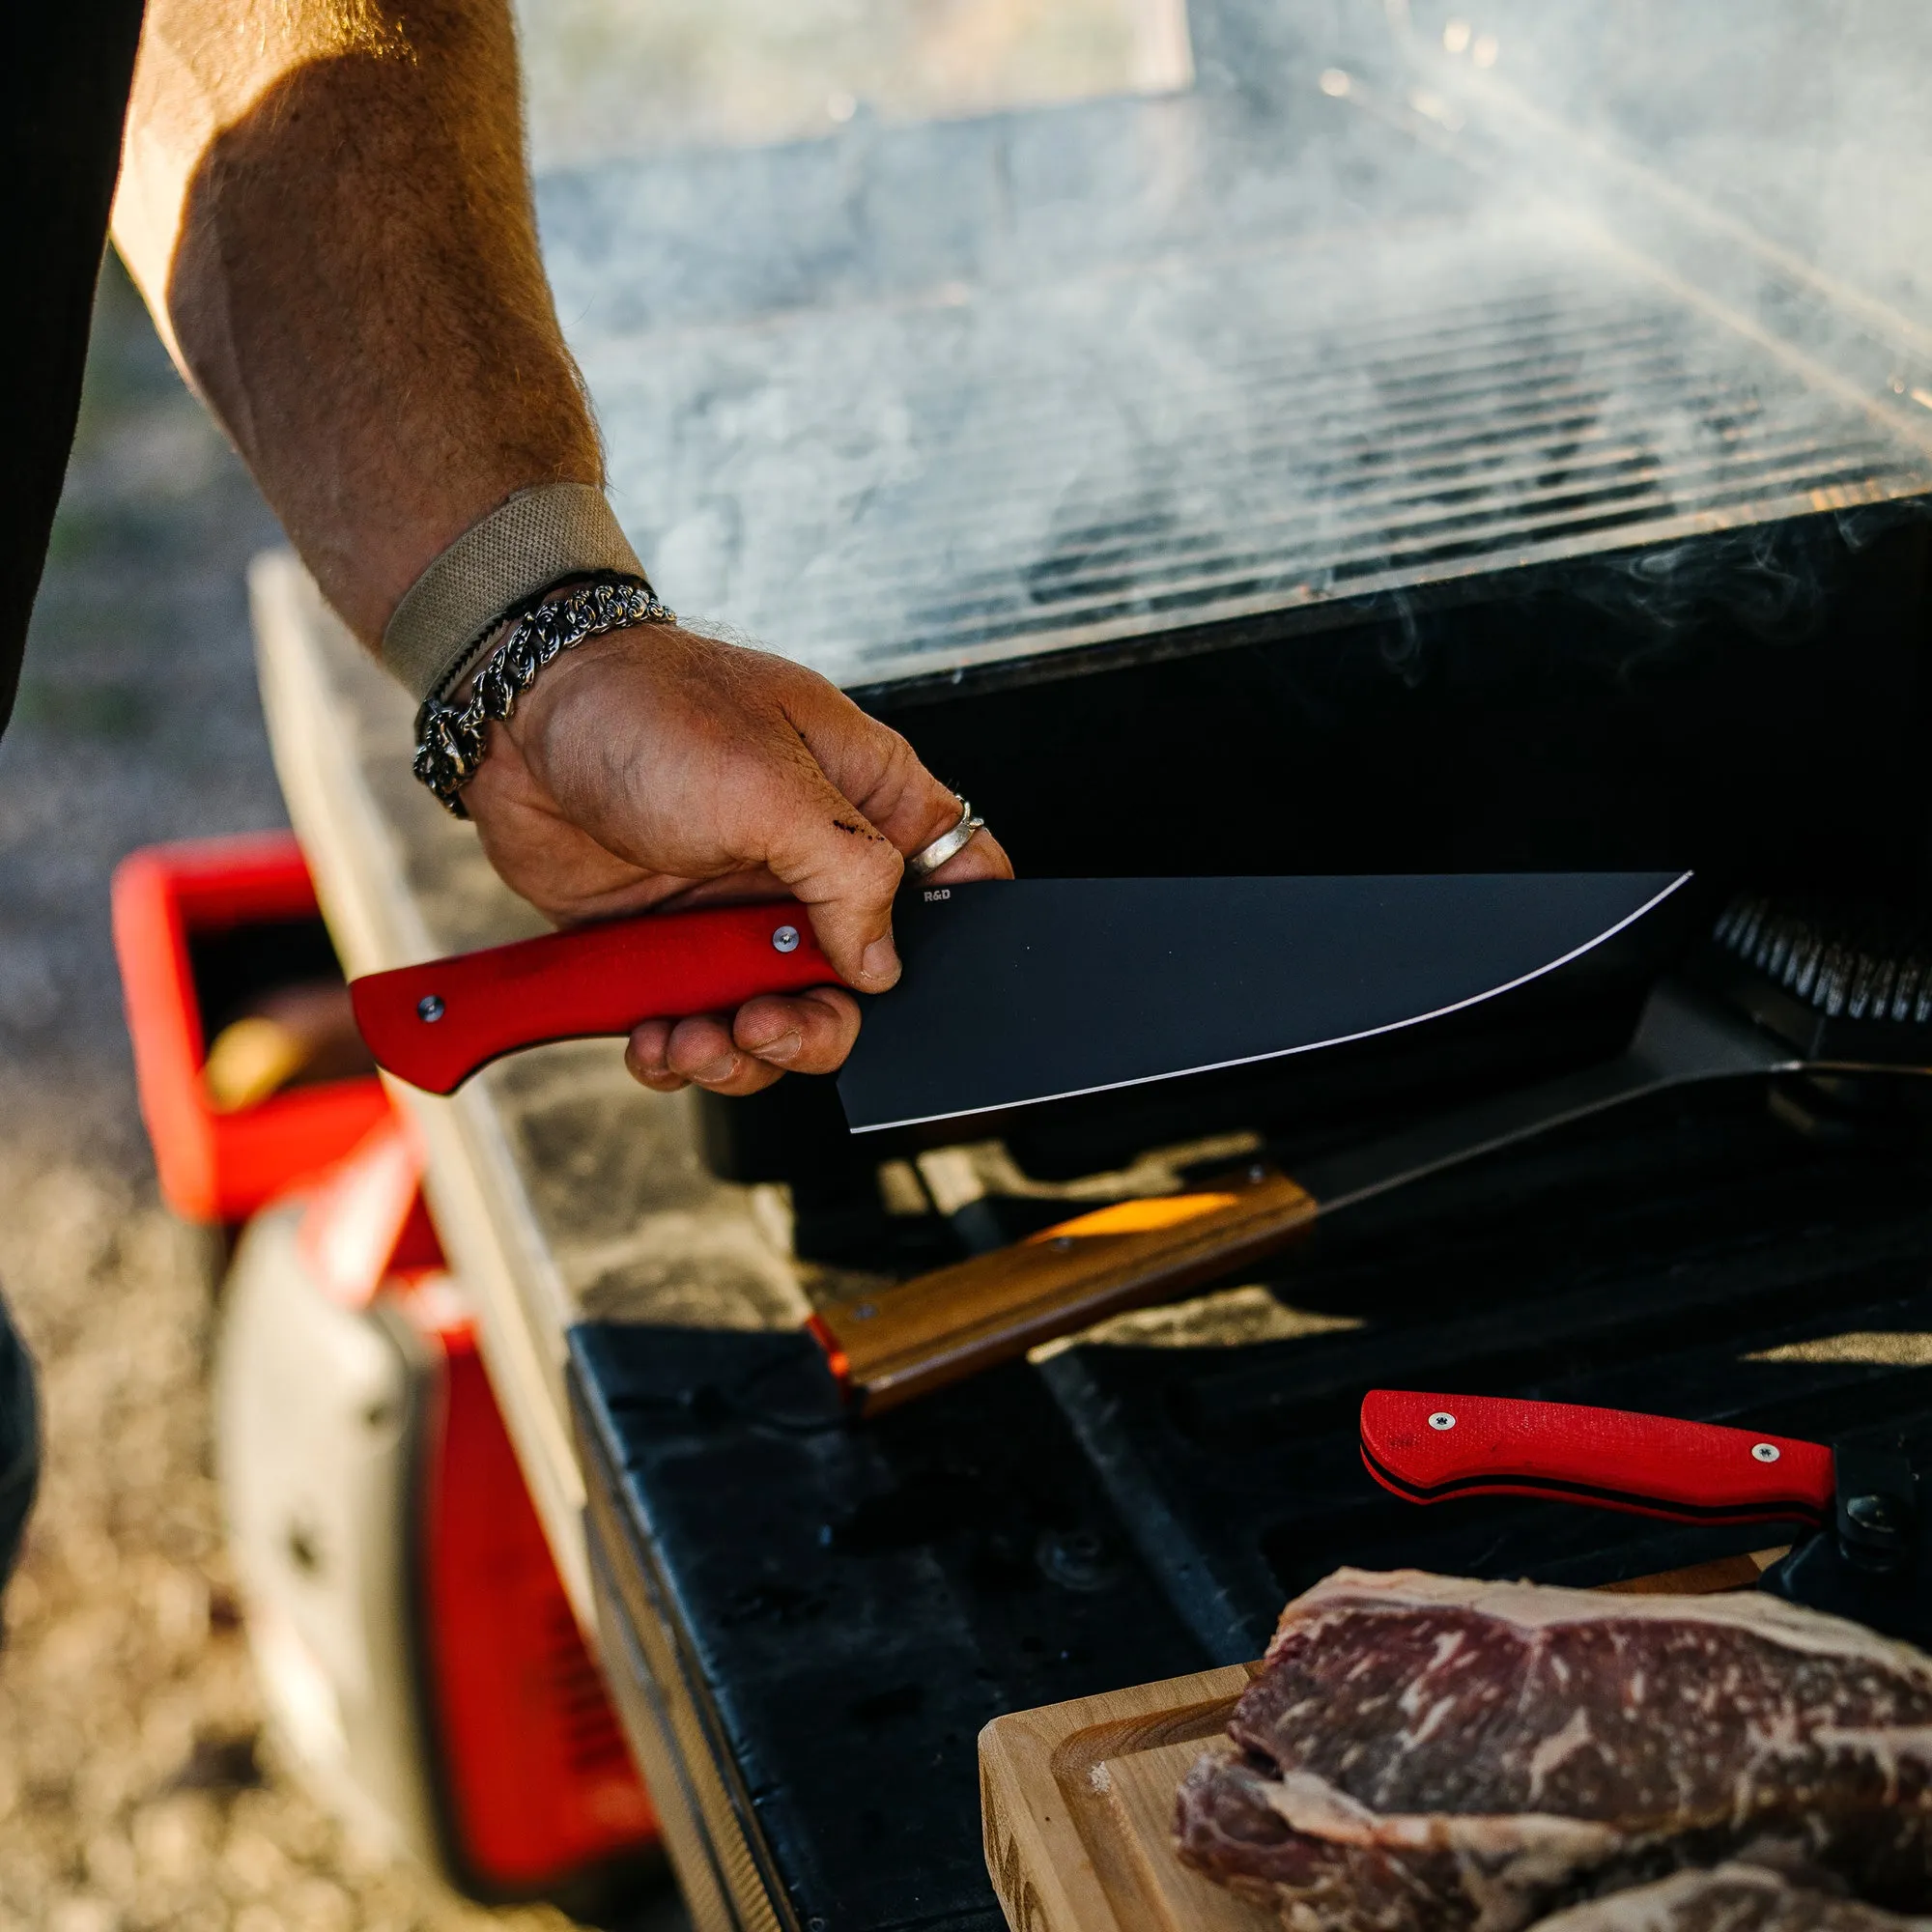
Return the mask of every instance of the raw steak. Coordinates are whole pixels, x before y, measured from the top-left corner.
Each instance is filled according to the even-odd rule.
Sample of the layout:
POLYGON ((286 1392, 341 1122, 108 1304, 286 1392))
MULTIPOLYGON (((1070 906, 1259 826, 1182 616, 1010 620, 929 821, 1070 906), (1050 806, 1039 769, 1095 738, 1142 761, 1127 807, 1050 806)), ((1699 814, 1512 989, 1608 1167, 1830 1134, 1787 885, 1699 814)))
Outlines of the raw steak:
POLYGON ((1179 1790, 1176 1834, 1182 1859, 1309 1932, 1514 1932, 1547 1911, 1612 1888, 1735 1857, 1837 1873, 1859 1893, 1903 1911, 1932 1904, 1932 1660, 1859 1627, 1754 1592, 1723 1597, 1621 1596, 1428 1576, 1341 1570, 1287 1606, 1261 1674, 1236 1706, 1227 1742, 1198 1762, 1179 1790))
POLYGON ((1578 1906, 1540 1921, 1534 1932, 1932 1932, 1932 1918, 1903 1918, 1861 1902, 1791 1882, 1776 1872, 1738 1863, 1727 1863, 1707 1871, 1689 1871, 1578 1906))

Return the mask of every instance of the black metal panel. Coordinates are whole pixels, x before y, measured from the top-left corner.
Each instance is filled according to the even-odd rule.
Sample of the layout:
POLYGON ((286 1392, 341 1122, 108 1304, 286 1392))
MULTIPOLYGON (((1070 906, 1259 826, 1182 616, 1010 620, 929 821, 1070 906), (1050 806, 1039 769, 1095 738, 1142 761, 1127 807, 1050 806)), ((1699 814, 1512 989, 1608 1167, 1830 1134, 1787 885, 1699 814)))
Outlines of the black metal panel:
POLYGON ((1932 1449, 1932 1166, 1921 1152, 1833 1123, 1824 1142, 1793 1130, 1751 1083, 1566 1131, 1542 1148, 1415 1187, 1358 1217, 1339 1219, 1273 1274, 1274 1293, 1294 1307, 1361 1325, 1230 1351, 1088 1348, 1062 1354, 1042 1370, 1195 1631, 1227 1662, 1255 1652, 1284 1600, 1342 1562, 1592 1584, 1786 1540, 1769 1525, 1710 1531, 1537 1502, 1486 1497, 1421 1508, 1385 1494, 1362 1471, 1354 1433, 1360 1398, 1375 1385, 1592 1403, 1756 1427, 1801 1436, 1907 1432, 1932 1449))
POLYGON ((1488 577, 1480 597, 1432 608, 1384 600, 1329 611, 1350 621, 1289 637, 1257 622, 1211 653, 929 703, 878 699, 876 708, 997 827, 1022 870, 1037 874, 1692 867, 1726 884, 1855 895, 1914 890, 1928 879, 1923 745, 1932 622, 1932 526, 1919 523, 1879 533, 1820 517, 1742 536, 1750 569, 1719 544, 1684 546, 1637 569, 1600 559, 1488 577))
MULTIPOLYGON (((1432 609, 1355 609, 1350 627, 1244 642, 1109 672, 880 708, 999 831, 1022 873, 1035 876, 1695 868, 1716 904, 1743 885, 1776 893, 1925 903, 1932 879, 1923 746, 1932 735, 1932 523, 1911 521, 1878 532, 1823 517, 1749 532, 1753 568, 1732 577, 1720 547, 1690 546, 1645 576, 1598 559, 1488 580, 1484 599, 1432 609)), ((833 1093, 795 1078, 747 1103, 703 1099, 708 1156, 720 1173, 873 1196, 871 1163, 890 1151, 848 1141, 833 1093)), ((1112 1139, 1034 1131, 1021 1158, 1041 1174, 1119 1163, 1122 1140, 1145 1148, 1229 1124, 1219 1103, 1212 1121, 1112 1118, 1112 1139)), ((1307 1073, 1283 1081, 1263 1069, 1245 1125, 1264 1125, 1307 1073)), ((1478 1046, 1504 1079, 1520 1043, 1504 1028, 1478 1046)), ((1619 1046, 1578 1037, 1576 1057, 1619 1046)))
MULTIPOLYGON (((822 1357, 808 1338, 589 1324, 573 1332, 572 1382, 589 1481, 632 1533, 599 1538, 601 1561, 636 1573, 668 1623, 713 1748, 731 1766, 753 1835, 804 1932, 914 1927, 992 1932, 1003 1923, 984 1870, 978 1819, 977 1731, 996 1714, 1202 1667, 1206 1659, 1121 1532, 1064 1419, 1027 1368, 1007 1371, 861 1431, 839 1421, 822 1357)), ((592 1536, 614 1513, 592 1506, 592 1536)))
POLYGON ((1341 1562, 1590 1584, 1779 1542, 1776 1526, 1708 1529, 1503 1497, 1416 1508, 1375 1488, 1357 1456, 1354 1413, 1367 1387, 1388 1385, 1604 1403, 1814 1436, 1900 1441, 1932 1457, 1932 1159, 1905 1082, 1861 1093, 1739 1084, 1623 1112, 1341 1217, 1272 1272, 1270 1293, 1302 1317, 1353 1325, 1236 1348, 1085 1346, 995 1375, 862 1428, 838 1423, 809 1340, 605 1327, 578 1331, 573 1375, 596 1486, 608 1486, 635 1532, 605 1560, 654 1568, 776 1870, 801 1917, 843 1926, 996 1925, 980 1862, 972 1737, 994 1713, 1258 1655, 1285 1599, 1341 1562))

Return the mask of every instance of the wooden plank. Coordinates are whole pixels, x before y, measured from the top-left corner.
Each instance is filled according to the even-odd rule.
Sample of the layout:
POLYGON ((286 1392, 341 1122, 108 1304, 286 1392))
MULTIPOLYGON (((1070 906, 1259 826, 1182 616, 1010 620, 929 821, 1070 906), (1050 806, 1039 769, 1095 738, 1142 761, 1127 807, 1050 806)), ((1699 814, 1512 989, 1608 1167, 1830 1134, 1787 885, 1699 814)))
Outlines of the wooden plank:
MULTIPOLYGON (((351 975, 431 955, 440 948, 428 910, 410 886, 405 838, 365 780, 364 748, 407 759, 407 719, 385 732, 381 708, 356 720, 351 696, 331 674, 330 630, 341 631, 295 558, 280 553, 257 559, 249 577, 260 679, 277 773, 338 952, 351 975)), ((560 1384, 562 1326, 557 1285, 516 1205, 520 1191, 505 1174, 501 1139, 474 1093, 440 1101, 390 1083, 390 1092, 416 1117, 429 1153, 428 1189, 446 1249, 476 1315, 485 1363, 574 1609, 586 1629, 593 1613, 582 1535, 582 1487, 570 1453, 560 1384)), ((421 826, 416 835, 434 842, 440 828, 421 826)))
POLYGON ((614 1564, 611 1554, 633 1541, 632 1533, 612 1516, 611 1485, 592 1482, 590 1507, 594 1528, 591 1575, 598 1605, 598 1631, 613 1699, 658 1816, 666 1849, 695 1932, 795 1932, 773 1900, 780 1897, 744 1829, 730 1768, 708 1747, 668 1623, 640 1594, 651 1587, 635 1564, 614 1564))

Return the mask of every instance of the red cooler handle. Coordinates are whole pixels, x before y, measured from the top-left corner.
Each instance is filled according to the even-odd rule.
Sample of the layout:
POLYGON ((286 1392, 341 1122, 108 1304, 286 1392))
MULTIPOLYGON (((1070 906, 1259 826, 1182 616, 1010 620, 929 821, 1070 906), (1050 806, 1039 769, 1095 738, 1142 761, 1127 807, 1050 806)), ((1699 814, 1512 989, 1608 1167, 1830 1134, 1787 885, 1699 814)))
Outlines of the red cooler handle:
POLYGON ((1497 1493, 1538 1496, 1683 1520, 1727 1522, 1794 1519, 1818 1524, 1833 1515, 1834 1484, 1833 1452, 1821 1444, 1744 1430, 1585 1406, 1444 1394, 1375 1390, 1363 1402, 1360 1426, 1362 1456, 1371 1475, 1387 1490, 1422 1504, 1458 1496, 1497 1493))
POLYGON ((785 994, 840 981, 813 937, 804 907, 788 900, 650 915, 598 924, 360 978, 350 985, 357 1025, 374 1058, 389 1073, 432 1093, 450 1094, 478 1067, 520 1048, 569 1038, 626 1035, 640 1021, 727 1011, 760 994, 785 994))

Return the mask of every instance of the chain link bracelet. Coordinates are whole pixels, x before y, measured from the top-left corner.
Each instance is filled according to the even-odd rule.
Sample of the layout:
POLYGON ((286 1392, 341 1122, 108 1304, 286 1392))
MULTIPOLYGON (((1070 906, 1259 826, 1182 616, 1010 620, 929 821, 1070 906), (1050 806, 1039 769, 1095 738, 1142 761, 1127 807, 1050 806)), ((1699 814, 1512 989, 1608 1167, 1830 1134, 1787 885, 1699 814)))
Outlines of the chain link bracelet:
POLYGON ((461 706, 444 701, 440 692, 431 692, 417 714, 413 774, 456 818, 469 817, 459 794, 481 764, 490 724, 512 718, 518 699, 560 653, 611 631, 644 623, 674 624, 677 618, 643 582, 607 579, 582 584, 522 613, 477 673, 469 697, 461 706))

